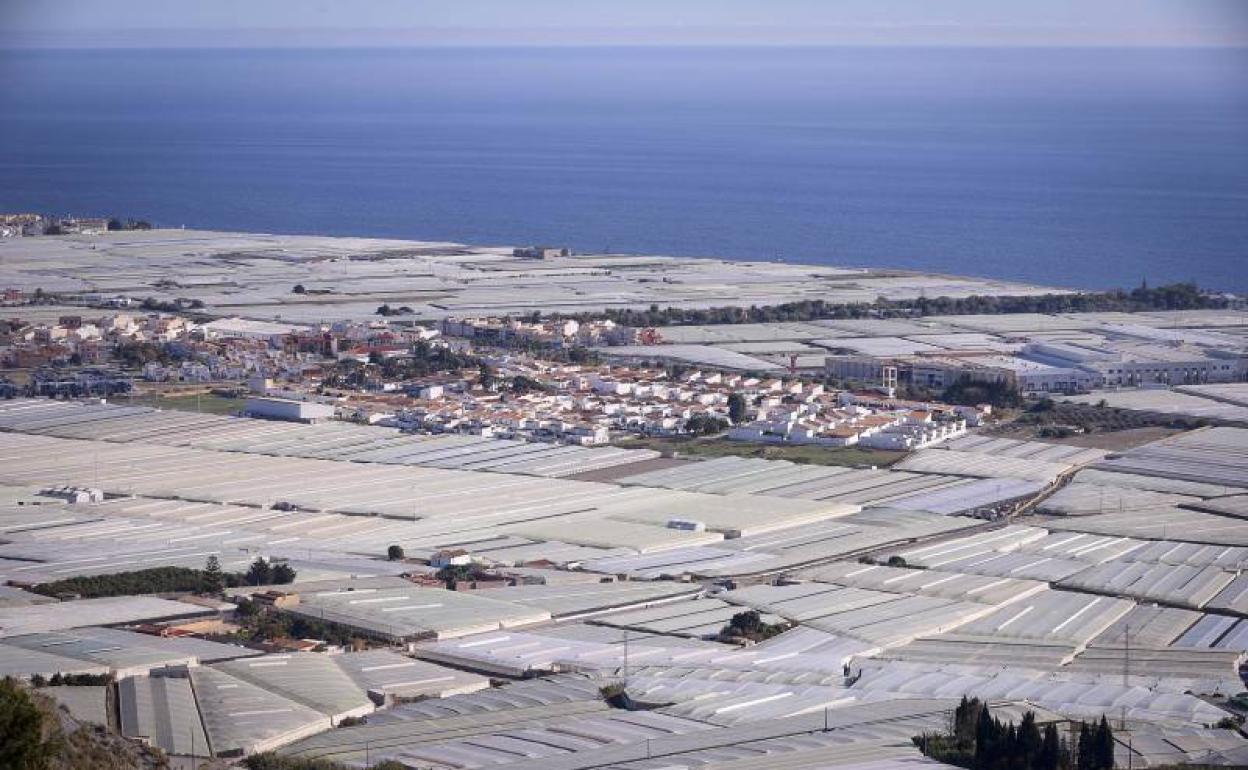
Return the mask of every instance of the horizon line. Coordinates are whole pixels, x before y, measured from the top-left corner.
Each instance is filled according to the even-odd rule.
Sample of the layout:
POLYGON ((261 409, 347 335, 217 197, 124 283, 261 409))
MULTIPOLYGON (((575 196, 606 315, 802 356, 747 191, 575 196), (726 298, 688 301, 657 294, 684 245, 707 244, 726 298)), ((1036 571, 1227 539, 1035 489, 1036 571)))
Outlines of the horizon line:
POLYGON ((521 41, 515 42, 461 41, 381 42, 377 43, 357 42, 284 43, 277 41, 262 43, 236 42, 215 42, 183 44, 83 44, 64 42, 31 43, 0 40, 0 51, 125 51, 227 50, 365 50, 442 49, 649 49, 653 48, 790 49, 930 49, 1045 50, 1061 49, 1108 50, 1247 50, 1248 42, 1078 42, 1064 41, 1016 43, 1010 42, 853 42, 699 41, 639 42, 626 41, 592 42, 521 41))

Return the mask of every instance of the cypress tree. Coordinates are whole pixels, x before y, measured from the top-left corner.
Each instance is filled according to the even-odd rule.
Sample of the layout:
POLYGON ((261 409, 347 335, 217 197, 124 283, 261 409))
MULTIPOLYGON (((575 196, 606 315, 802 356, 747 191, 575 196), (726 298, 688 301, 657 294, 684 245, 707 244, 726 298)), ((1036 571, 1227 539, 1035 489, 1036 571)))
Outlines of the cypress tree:
POLYGON ((1061 751, 1061 747, 1057 728, 1055 724, 1051 723, 1045 726, 1040 752, 1035 765, 1036 770, 1059 770, 1061 751))
POLYGON ((992 766, 992 759, 995 748, 995 726, 989 712, 986 704, 981 704, 976 719, 975 744, 973 766, 975 770, 990 770, 992 766))
POLYGON ((1098 770, 1093 734, 1086 723, 1081 722, 1078 740, 1076 766, 1077 770, 1098 770))
POLYGON ((215 554, 208 557, 206 563, 202 576, 202 590, 206 593, 212 595, 220 594, 224 589, 224 578, 218 557, 215 554))
POLYGON ((976 737, 981 704, 978 699, 969 699, 964 695, 961 702, 955 711, 954 728, 954 737, 959 746, 968 748, 972 746, 976 737))
POLYGON ((1025 768, 1035 768, 1041 752, 1042 738, 1040 731, 1037 725, 1034 712, 1029 711, 1024 714, 1017 731, 1017 746, 1015 751, 1011 753, 1018 757, 1025 768))
POLYGON ((270 564, 262 557, 258 557, 251 565, 246 575, 247 584, 255 586, 270 584, 272 575, 270 564))
POLYGON ((1112 731, 1104 714, 1096 729, 1094 740, 1094 751, 1097 770, 1111 770, 1114 766, 1115 743, 1113 738, 1112 731))
POLYGON ((994 762, 994 766, 1003 770, 1010 768, 1025 768, 1026 765, 1021 764, 1024 760, 1019 751, 1019 737, 1018 732, 1014 724, 1010 722, 1004 726, 1004 730, 994 762))

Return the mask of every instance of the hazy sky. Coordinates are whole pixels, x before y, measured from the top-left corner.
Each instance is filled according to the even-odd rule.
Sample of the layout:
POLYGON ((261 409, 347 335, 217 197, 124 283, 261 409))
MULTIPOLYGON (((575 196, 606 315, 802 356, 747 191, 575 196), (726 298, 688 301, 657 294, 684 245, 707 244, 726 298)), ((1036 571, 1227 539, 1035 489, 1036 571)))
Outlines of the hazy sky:
POLYGON ((522 44, 680 43, 836 44, 1107 45, 1248 45, 1248 0, 0 0, 0 46, 139 46, 354 45, 511 43, 522 44))

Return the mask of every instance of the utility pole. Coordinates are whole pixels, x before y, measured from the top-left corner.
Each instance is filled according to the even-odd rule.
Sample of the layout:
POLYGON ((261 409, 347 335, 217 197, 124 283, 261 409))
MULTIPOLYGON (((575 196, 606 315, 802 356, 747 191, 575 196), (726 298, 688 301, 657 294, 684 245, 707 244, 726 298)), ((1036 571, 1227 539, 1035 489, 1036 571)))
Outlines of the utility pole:
POLYGON ((623 677, 625 688, 627 684, 629 673, 629 629, 625 628, 623 631, 623 644, 624 648, 623 653, 623 677))
MULTIPOLYGON (((1129 624, 1124 624, 1124 648, 1123 671, 1123 685, 1125 690, 1130 687, 1129 681, 1130 651, 1130 628, 1129 624)), ((1127 731, 1126 718, 1126 704, 1122 706, 1120 729, 1125 732, 1127 731)), ((1129 752, 1129 765, 1130 763, 1130 750, 1129 752)))
POLYGON ((1130 628, 1129 624, 1124 624, 1124 656, 1123 683, 1124 687, 1129 687, 1130 643, 1130 628))

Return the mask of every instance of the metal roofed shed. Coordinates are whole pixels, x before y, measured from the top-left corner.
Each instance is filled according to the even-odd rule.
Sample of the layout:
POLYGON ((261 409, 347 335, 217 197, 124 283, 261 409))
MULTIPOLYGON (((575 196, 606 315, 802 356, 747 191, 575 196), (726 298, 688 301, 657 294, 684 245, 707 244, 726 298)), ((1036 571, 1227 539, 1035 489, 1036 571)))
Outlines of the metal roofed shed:
POLYGON ((877 656, 878 660, 947 665, 962 665, 982 669, 993 667, 1006 667, 1045 672, 1056 671, 1073 659, 1076 649, 1072 644, 966 637, 955 634, 943 634, 937 636, 917 639, 906 645, 885 650, 877 656))
POLYGON ((513 534, 536 540, 568 542, 574 544, 599 548, 625 548, 641 554, 653 553, 684 547, 717 543, 725 538, 720 532, 690 530, 667 527, 662 513, 642 521, 585 517, 572 521, 536 521, 511 528, 513 534))
POLYGON ((375 710, 375 705, 363 688, 336 663, 334 656, 308 652, 270 655, 215 664, 215 669, 324 714, 335 724, 344 718, 364 716, 375 710))
POLYGON ((1119 488, 1139 489, 1186 496, 1207 498, 1242 493, 1242 489, 1225 485, 1137 474, 1128 472, 1121 473, 1099 467, 1090 467, 1079 470, 1073 477, 1076 482, 1119 488))
MULTIPOLYGON (((211 749, 188 676, 166 675, 130 677, 122 680, 117 685, 118 708, 121 733, 129 738, 145 740, 171 754, 183 756, 202 757, 211 756, 211 749)), ((241 721, 255 721, 242 716, 241 721)), ((206 697, 207 702, 215 702, 211 697, 206 697)))
POLYGON ((629 582, 591 583, 571 585, 521 585, 491 589, 488 593, 490 597, 547 612, 554 620, 566 620, 624 610, 676 603, 683 604, 702 593, 704 589, 699 583, 663 582, 629 582))
POLYGON ((1155 691, 1179 689, 1196 695, 1232 697, 1245 689, 1238 669, 1245 656, 1242 651, 1210 648, 1152 647, 1137 646, 1133 644, 1128 651, 1123 647, 1091 646, 1080 652, 1063 670, 1068 672, 1097 674, 1120 679, 1126 672, 1128 684, 1145 686, 1155 691))
MULTIPOLYGON (((498 632, 420 645, 415 650, 419 657, 460 667, 518 677, 533 673, 570 672, 615 672, 623 666, 625 655, 624 630, 613 633, 609 640, 572 638, 556 629, 536 629, 528 632, 498 632)), ((876 654, 880 648, 868 642, 804 627, 787 631, 762 643, 745 648, 682 638, 648 636, 628 645, 628 660, 632 665, 711 666, 734 669, 764 669, 774 671, 816 671, 822 673, 839 673, 852 656, 876 654)))
POLYGON ((483 676, 441 666, 386 650, 376 649, 333 656, 332 661, 355 681, 380 706, 394 699, 443 698, 462 695, 490 688, 490 680, 483 676))
POLYGON ((330 718, 317 711, 211 667, 197 667, 189 670, 190 681, 213 756, 233 756, 271 750, 303 737, 328 729, 332 726, 330 718))
MULTIPOLYGON (((354 577, 308 581, 300 580, 288 584, 259 586, 240 586, 225 589, 225 595, 230 598, 248 597, 253 594, 275 589, 285 592, 304 594, 313 594, 323 592, 335 592, 358 591, 372 589, 405 589, 413 586, 410 580, 396 576, 381 575, 372 577, 354 577)), ((402 569, 408 569, 414 565, 402 564, 402 569)))
POLYGON ((1035 481, 1051 482, 1073 468, 1065 462, 1051 462, 940 449, 922 449, 891 467, 897 470, 986 478, 1014 478, 1035 481))
POLYGON ((1248 489, 1248 429, 1216 427, 1193 431, 1141 446, 1097 463, 1094 467, 1119 473, 1129 473, 1248 489))
POLYGON ((1102 594, 1163 602, 1169 605, 1199 609, 1204 607, 1232 582, 1235 576, 1215 567, 1202 568, 1183 565, 1161 565, 1138 562, 1111 562, 1096 566, 1060 580, 1061 586, 1102 594))
MULTIPOLYGON (((590 621, 601 626, 660 634, 671 634, 696 638, 714 638, 742 609, 738 606, 711 597, 694 601, 674 603, 632 611, 613 613, 590 621)), ((761 621, 771 624, 783 620, 777 616, 764 615, 761 621)))
POLYGON ((476 592, 460 592, 434 588, 413 587, 402 589, 370 589, 340 592, 333 591, 302 595, 300 603, 282 611, 349 627, 365 635, 397 642, 425 638, 447 639, 480 632, 533 624, 551 620, 550 612, 481 596, 476 592))
POLYGON ((940 447, 951 450, 998 456, 1081 465, 1097 461, 1108 454, 1105 450, 1034 441, 1024 441, 990 436, 982 434, 971 434, 945 442, 940 447))
POLYGON ((926 596, 915 596, 817 583, 783 586, 756 585, 723 593, 718 596, 726 601, 775 614, 816 629, 866 641, 884 648, 904 644, 917 638, 951 630, 993 611, 993 606, 926 596))
POLYGON ((218 612, 210 608, 147 596, 128 596, 92 599, 82 599, 64 602, 14 607, 0 607, 0 638, 87 626, 214 616, 218 612))
POLYGON ((49 678, 57 674, 78 674, 105 675, 110 673, 110 667, 101 663, 64 656, 48 651, 27 649, 10 645, 0 644, 0 677, 13 677, 23 679, 28 679, 38 675, 49 678))
POLYGON ((981 509, 993 509, 1006 503, 1032 497, 1044 489, 1045 483, 1041 481, 999 477, 978 479, 968 483, 929 491, 924 491, 888 501, 889 508, 908 510, 920 510, 943 514, 955 514, 972 512, 981 509))
POLYGON ((508 710, 565 703, 593 704, 596 708, 602 701, 601 694, 602 678, 597 675, 573 674, 555 674, 550 676, 506 682, 498 686, 443 701, 427 700, 397 704, 392 708, 378 712, 368 719, 368 725, 381 725, 405 722, 418 722, 445 717, 489 713, 508 710))
POLYGON ((997 606, 1008 604, 1048 590, 1046 582, 1003 577, 999 578, 926 569, 914 569, 847 562, 835 562, 830 564, 801 571, 794 577, 821 582, 896 593, 925 595, 964 601, 971 601, 997 606))
POLYGON ((612 519, 665 525, 674 518, 703 523, 709 532, 720 533, 727 538, 736 538, 795 527, 851 515, 861 510, 857 505, 797 500, 787 500, 749 495, 699 496, 681 492, 672 492, 673 500, 647 503, 642 500, 626 505, 609 505, 602 507, 603 514, 612 519))
POLYGON ((1241 494, 1188 503, 1189 507, 1194 507, 1202 510, 1243 519, 1248 519, 1248 494, 1241 494))
POLYGON ((1199 612, 1185 609, 1145 605, 1138 605, 1102 633, 1093 639, 1089 646, 1107 646, 1119 648, 1129 644, 1147 647, 1164 647, 1175 643, 1184 632, 1206 616, 1199 612))
POLYGON ((906 563, 932 569, 945 569, 949 571, 964 571, 953 565, 970 561, 973 566, 975 557, 1016 551, 1027 543, 1039 541, 1047 536, 1047 530, 1035 527, 1011 524, 1003 528, 986 532, 979 532, 929 545, 923 545, 896 552, 906 563))
POLYGON ((740 574, 763 568, 767 565, 777 563, 776 557, 763 553, 754 553, 710 546, 690 546, 648 554, 631 554, 606 556, 581 563, 581 569, 611 575, 622 575, 634 580, 656 580, 669 577, 680 578, 685 575, 700 576, 712 571, 716 574, 740 574))
POLYGON ((0 648, 11 647, 35 653, 47 653, 105 667, 116 677, 143 675, 153 669, 176 665, 190 665, 259 655, 258 650, 187 637, 163 637, 110 628, 80 628, 68 631, 43 633, 4 638, 0 643, 0 648))
POLYGON ((1181 505, 1199 501, 1199 497, 1103 484, 1086 483, 1078 480, 1065 486, 1039 504, 1040 512, 1065 516, 1087 515, 1125 510, 1141 513, 1157 510, 1165 510, 1181 505))
POLYGON ((1231 546, 1248 547, 1248 520, 1207 513, 1186 508, 1153 509, 1144 516, 1128 510, 1078 516, 1050 517, 1043 518, 1043 525, 1049 529, 1158 540, 1178 540, 1224 547, 1231 546))
POLYGON ((409 722, 353 727, 305 740, 283 752, 301 757, 359 764, 388 757, 409 765, 479 767, 522 761, 544 761, 558 757, 574 757, 599 748, 615 749, 657 738, 710 729, 707 725, 649 711, 627 711, 610 709, 602 700, 551 704, 409 722))
POLYGON ((1087 595, 1062 591, 1048 591, 997 609, 986 616, 971 621, 957 629, 956 635, 960 637, 1042 642, 1082 646, 1107 629, 1133 608, 1135 604, 1129 600, 1087 595))

